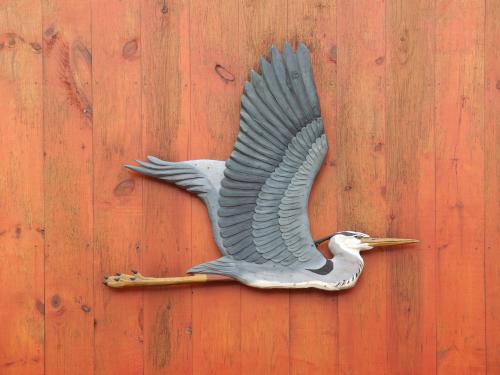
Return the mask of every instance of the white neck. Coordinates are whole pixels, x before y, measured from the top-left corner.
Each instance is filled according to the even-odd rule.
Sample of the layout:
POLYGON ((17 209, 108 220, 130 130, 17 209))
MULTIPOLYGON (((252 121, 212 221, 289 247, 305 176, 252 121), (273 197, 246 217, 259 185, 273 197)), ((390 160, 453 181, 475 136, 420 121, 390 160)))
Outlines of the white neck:
POLYGON ((345 245, 344 243, 339 243, 335 241, 331 241, 333 242, 330 242, 328 247, 330 251, 334 257, 353 257, 363 263, 363 260, 358 249, 354 249, 345 245))
POLYGON ((331 241, 328 246, 330 251, 334 257, 332 260, 334 264, 334 270, 327 277, 331 285, 333 285, 333 289, 344 289, 352 287, 357 281, 364 267, 364 263, 358 249, 354 249, 339 241, 331 241))

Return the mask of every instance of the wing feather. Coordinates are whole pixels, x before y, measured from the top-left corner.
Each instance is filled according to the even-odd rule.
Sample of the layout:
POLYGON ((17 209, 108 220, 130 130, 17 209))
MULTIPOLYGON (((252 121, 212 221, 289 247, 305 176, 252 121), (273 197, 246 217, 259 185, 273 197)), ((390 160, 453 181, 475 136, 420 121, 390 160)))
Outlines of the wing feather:
POLYGON ((252 70, 249 82, 245 83, 241 104, 240 121, 240 132, 226 167, 221 185, 218 212, 220 232, 225 248, 233 259, 261 264, 268 261, 290 266, 297 262, 312 262, 316 264, 324 264, 324 257, 316 249, 310 235, 307 214, 307 203, 310 189, 326 152, 322 121, 307 48, 300 44, 295 53, 289 44, 285 44, 283 55, 273 46, 270 51, 271 63, 261 57, 260 62, 261 75, 252 70))

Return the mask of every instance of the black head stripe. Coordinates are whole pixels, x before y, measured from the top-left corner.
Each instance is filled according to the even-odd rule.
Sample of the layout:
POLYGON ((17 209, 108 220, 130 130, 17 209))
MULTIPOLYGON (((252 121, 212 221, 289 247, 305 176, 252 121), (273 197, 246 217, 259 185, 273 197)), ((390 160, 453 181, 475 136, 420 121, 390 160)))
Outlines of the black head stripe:
POLYGON ((354 236, 359 235, 359 233, 350 231, 340 231, 342 232, 338 232, 335 234, 339 234, 347 236, 354 236))

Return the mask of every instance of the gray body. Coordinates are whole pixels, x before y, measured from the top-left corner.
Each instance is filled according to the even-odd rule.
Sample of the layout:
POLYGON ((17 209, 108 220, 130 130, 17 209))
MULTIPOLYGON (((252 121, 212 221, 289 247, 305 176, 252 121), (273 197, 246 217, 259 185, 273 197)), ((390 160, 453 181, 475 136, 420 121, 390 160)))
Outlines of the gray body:
POLYGON ((354 286, 363 268, 363 261, 358 252, 332 239, 328 247, 335 257, 328 260, 318 251, 310 234, 307 207, 310 190, 327 151, 327 146, 307 48, 300 43, 295 54, 289 45, 285 44, 284 53, 280 54, 275 48, 271 48, 271 63, 261 58, 260 65, 262 76, 252 71, 251 82, 245 83, 240 120, 240 132, 228 161, 202 160, 168 162, 149 156, 147 162, 138 162, 140 167, 126 166, 140 173, 172 183, 197 195, 207 206, 215 241, 223 256, 216 260, 193 267, 187 272, 227 275, 249 286, 264 288, 304 288, 311 287, 328 290, 338 290, 354 286))

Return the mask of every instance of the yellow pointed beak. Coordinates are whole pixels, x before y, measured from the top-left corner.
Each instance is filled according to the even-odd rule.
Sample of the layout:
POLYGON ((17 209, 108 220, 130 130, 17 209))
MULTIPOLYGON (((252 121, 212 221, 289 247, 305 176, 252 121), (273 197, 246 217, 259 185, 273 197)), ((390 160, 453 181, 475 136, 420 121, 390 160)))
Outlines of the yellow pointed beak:
POLYGON ((411 239, 391 238, 377 238, 368 237, 364 238, 360 238, 361 242, 367 244, 372 247, 390 246, 410 244, 414 243, 418 243, 419 241, 415 239, 411 239))

